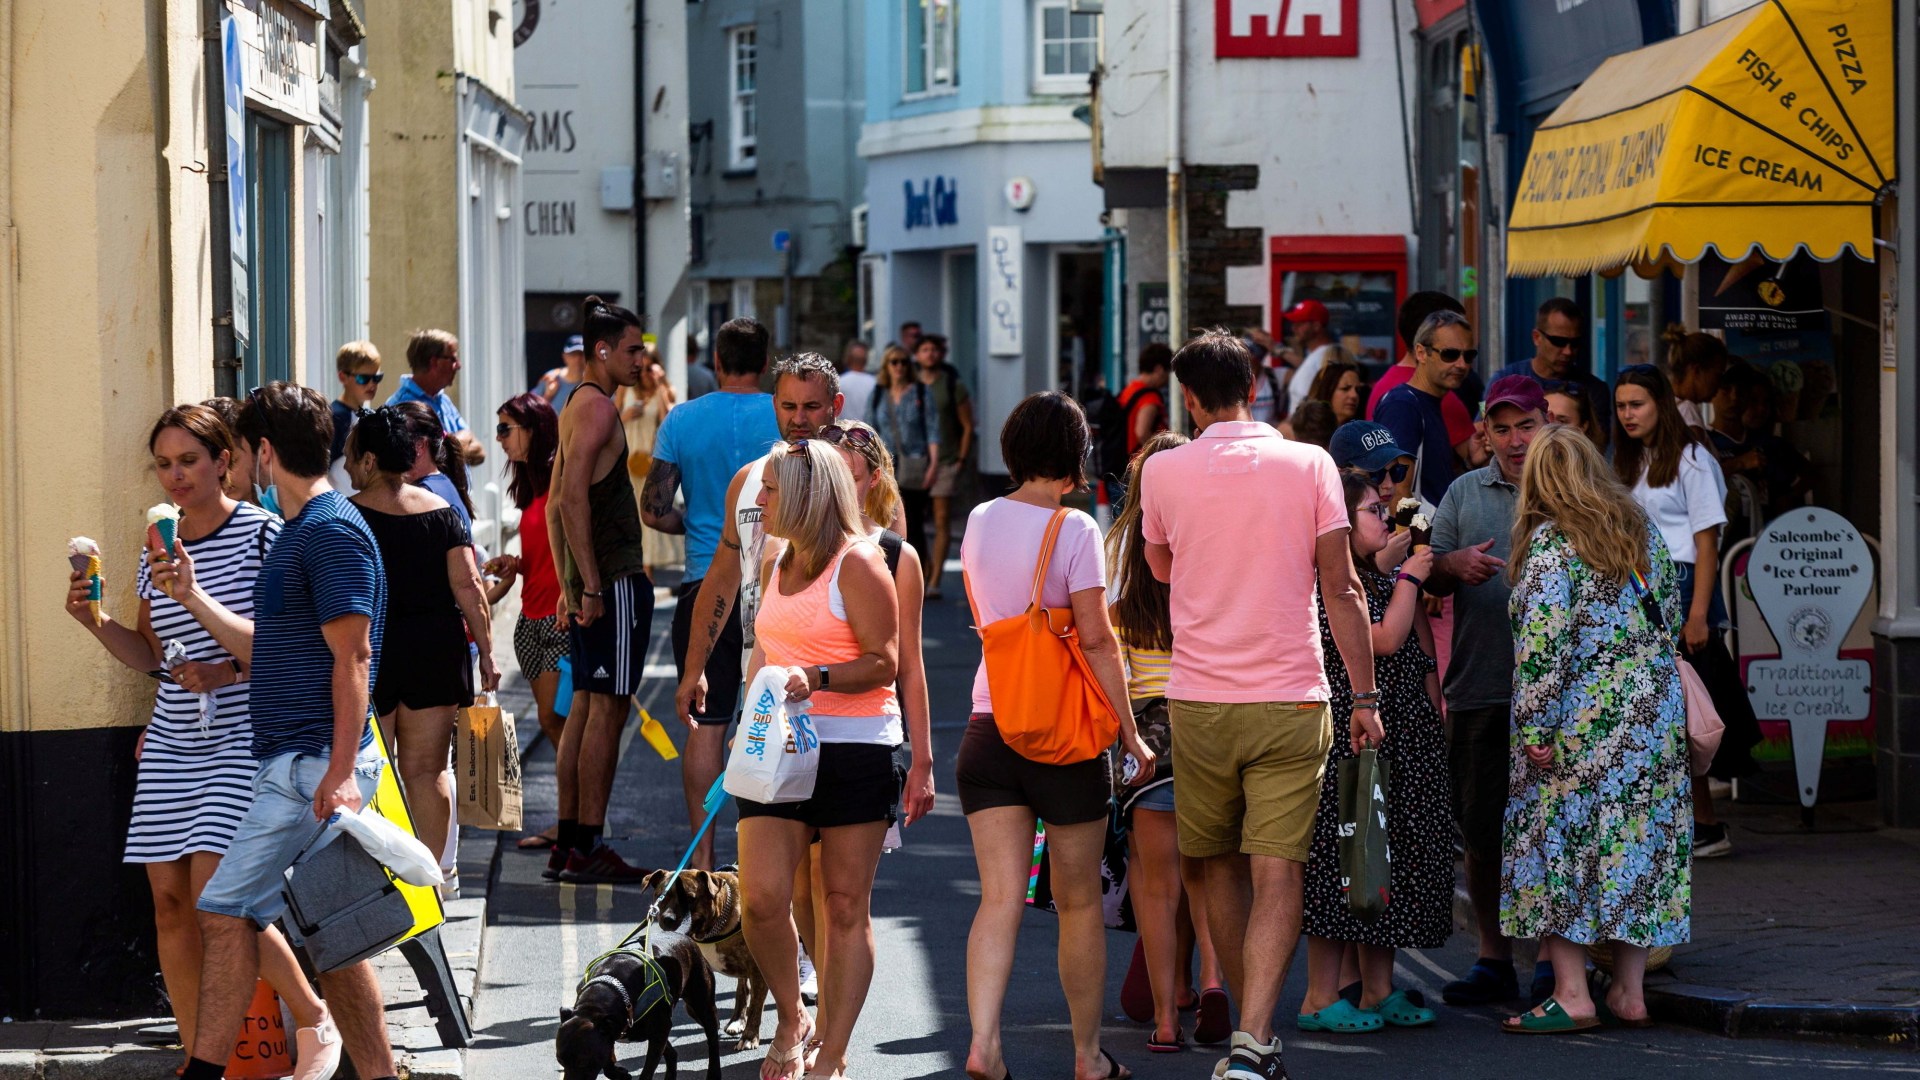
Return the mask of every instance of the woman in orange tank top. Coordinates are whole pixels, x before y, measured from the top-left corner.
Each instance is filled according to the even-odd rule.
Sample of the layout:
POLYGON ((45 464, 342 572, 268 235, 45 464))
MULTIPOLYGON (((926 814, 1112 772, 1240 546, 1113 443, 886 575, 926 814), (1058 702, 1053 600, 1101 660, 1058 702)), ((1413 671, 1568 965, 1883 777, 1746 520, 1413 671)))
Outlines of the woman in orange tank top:
POLYGON ((786 669, 789 701, 807 701, 822 745, 815 794, 799 803, 764 804, 740 799, 739 849, 746 939, 775 999, 780 1020, 760 1074, 764 1080, 788 1080, 798 1076, 844 1077, 849 1040, 872 978, 874 962, 869 910, 872 885, 886 829, 897 812, 899 788, 891 754, 901 739, 900 708, 894 691, 898 652, 897 596, 880 550, 866 539, 851 475, 839 453, 822 440, 801 440, 770 457, 759 499, 767 535, 787 541, 783 555, 764 571, 749 681, 766 665, 786 669), (823 932, 833 964, 823 973, 818 1058, 806 1069, 807 1043, 816 1035, 799 992, 798 943, 790 913, 795 871, 817 832, 824 879, 833 883, 823 932))

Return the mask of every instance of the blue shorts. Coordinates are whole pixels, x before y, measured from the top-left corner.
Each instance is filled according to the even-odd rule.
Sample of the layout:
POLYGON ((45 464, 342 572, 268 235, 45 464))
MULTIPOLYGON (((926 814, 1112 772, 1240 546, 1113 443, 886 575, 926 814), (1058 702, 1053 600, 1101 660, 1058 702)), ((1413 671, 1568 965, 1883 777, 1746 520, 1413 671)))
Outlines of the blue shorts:
MULTIPOLYGON (((311 844, 316 851, 338 836, 315 821, 313 811, 314 793, 330 762, 326 756, 285 752, 260 761, 254 778, 252 802, 222 860, 200 895, 197 906, 200 911, 247 919, 264 930, 284 912, 285 873, 311 844)), ((361 749, 353 768, 364 805, 374 797, 382 767, 378 746, 370 743, 361 749)))
POLYGON ((1134 810, 1148 810, 1170 813, 1175 812, 1174 783, 1169 781, 1149 788, 1132 801, 1130 808, 1134 810))

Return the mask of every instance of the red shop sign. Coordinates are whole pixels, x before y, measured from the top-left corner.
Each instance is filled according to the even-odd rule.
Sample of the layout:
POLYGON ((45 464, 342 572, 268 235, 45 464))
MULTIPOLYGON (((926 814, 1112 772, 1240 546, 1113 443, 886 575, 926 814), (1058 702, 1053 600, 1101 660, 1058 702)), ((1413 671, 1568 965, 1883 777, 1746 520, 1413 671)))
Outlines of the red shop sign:
POLYGON ((1215 0, 1216 14, 1215 55, 1221 58, 1357 57, 1359 52, 1358 0, 1215 0))

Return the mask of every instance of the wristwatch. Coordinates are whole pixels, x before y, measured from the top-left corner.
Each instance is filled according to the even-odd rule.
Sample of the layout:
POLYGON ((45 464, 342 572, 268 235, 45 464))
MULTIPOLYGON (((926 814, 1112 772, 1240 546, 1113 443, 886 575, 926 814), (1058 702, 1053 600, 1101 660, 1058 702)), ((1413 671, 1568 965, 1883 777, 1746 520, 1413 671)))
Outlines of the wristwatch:
POLYGON ((817 665, 815 669, 818 676, 818 689, 827 689, 830 684, 830 676, 828 667, 825 665, 817 665))

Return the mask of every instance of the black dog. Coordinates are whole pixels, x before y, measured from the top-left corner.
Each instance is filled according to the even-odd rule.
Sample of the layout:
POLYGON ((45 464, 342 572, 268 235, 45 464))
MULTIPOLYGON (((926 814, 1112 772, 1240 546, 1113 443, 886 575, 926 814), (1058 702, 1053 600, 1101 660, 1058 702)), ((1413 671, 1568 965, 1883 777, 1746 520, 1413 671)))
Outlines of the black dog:
POLYGON ((720 1057, 714 975, 694 940, 679 932, 655 927, 646 937, 596 960, 578 990, 574 1008, 560 1010, 561 1025, 556 1040, 556 1055, 566 1080, 591 1080, 603 1074, 611 1080, 631 1080, 631 1074, 616 1063, 618 1041, 648 1041, 642 1080, 651 1080, 663 1055, 669 1080, 676 1079, 677 1055, 671 1040, 675 1002, 684 1003, 688 1016, 704 1030, 708 1055, 708 1080, 719 1080, 720 1057))

